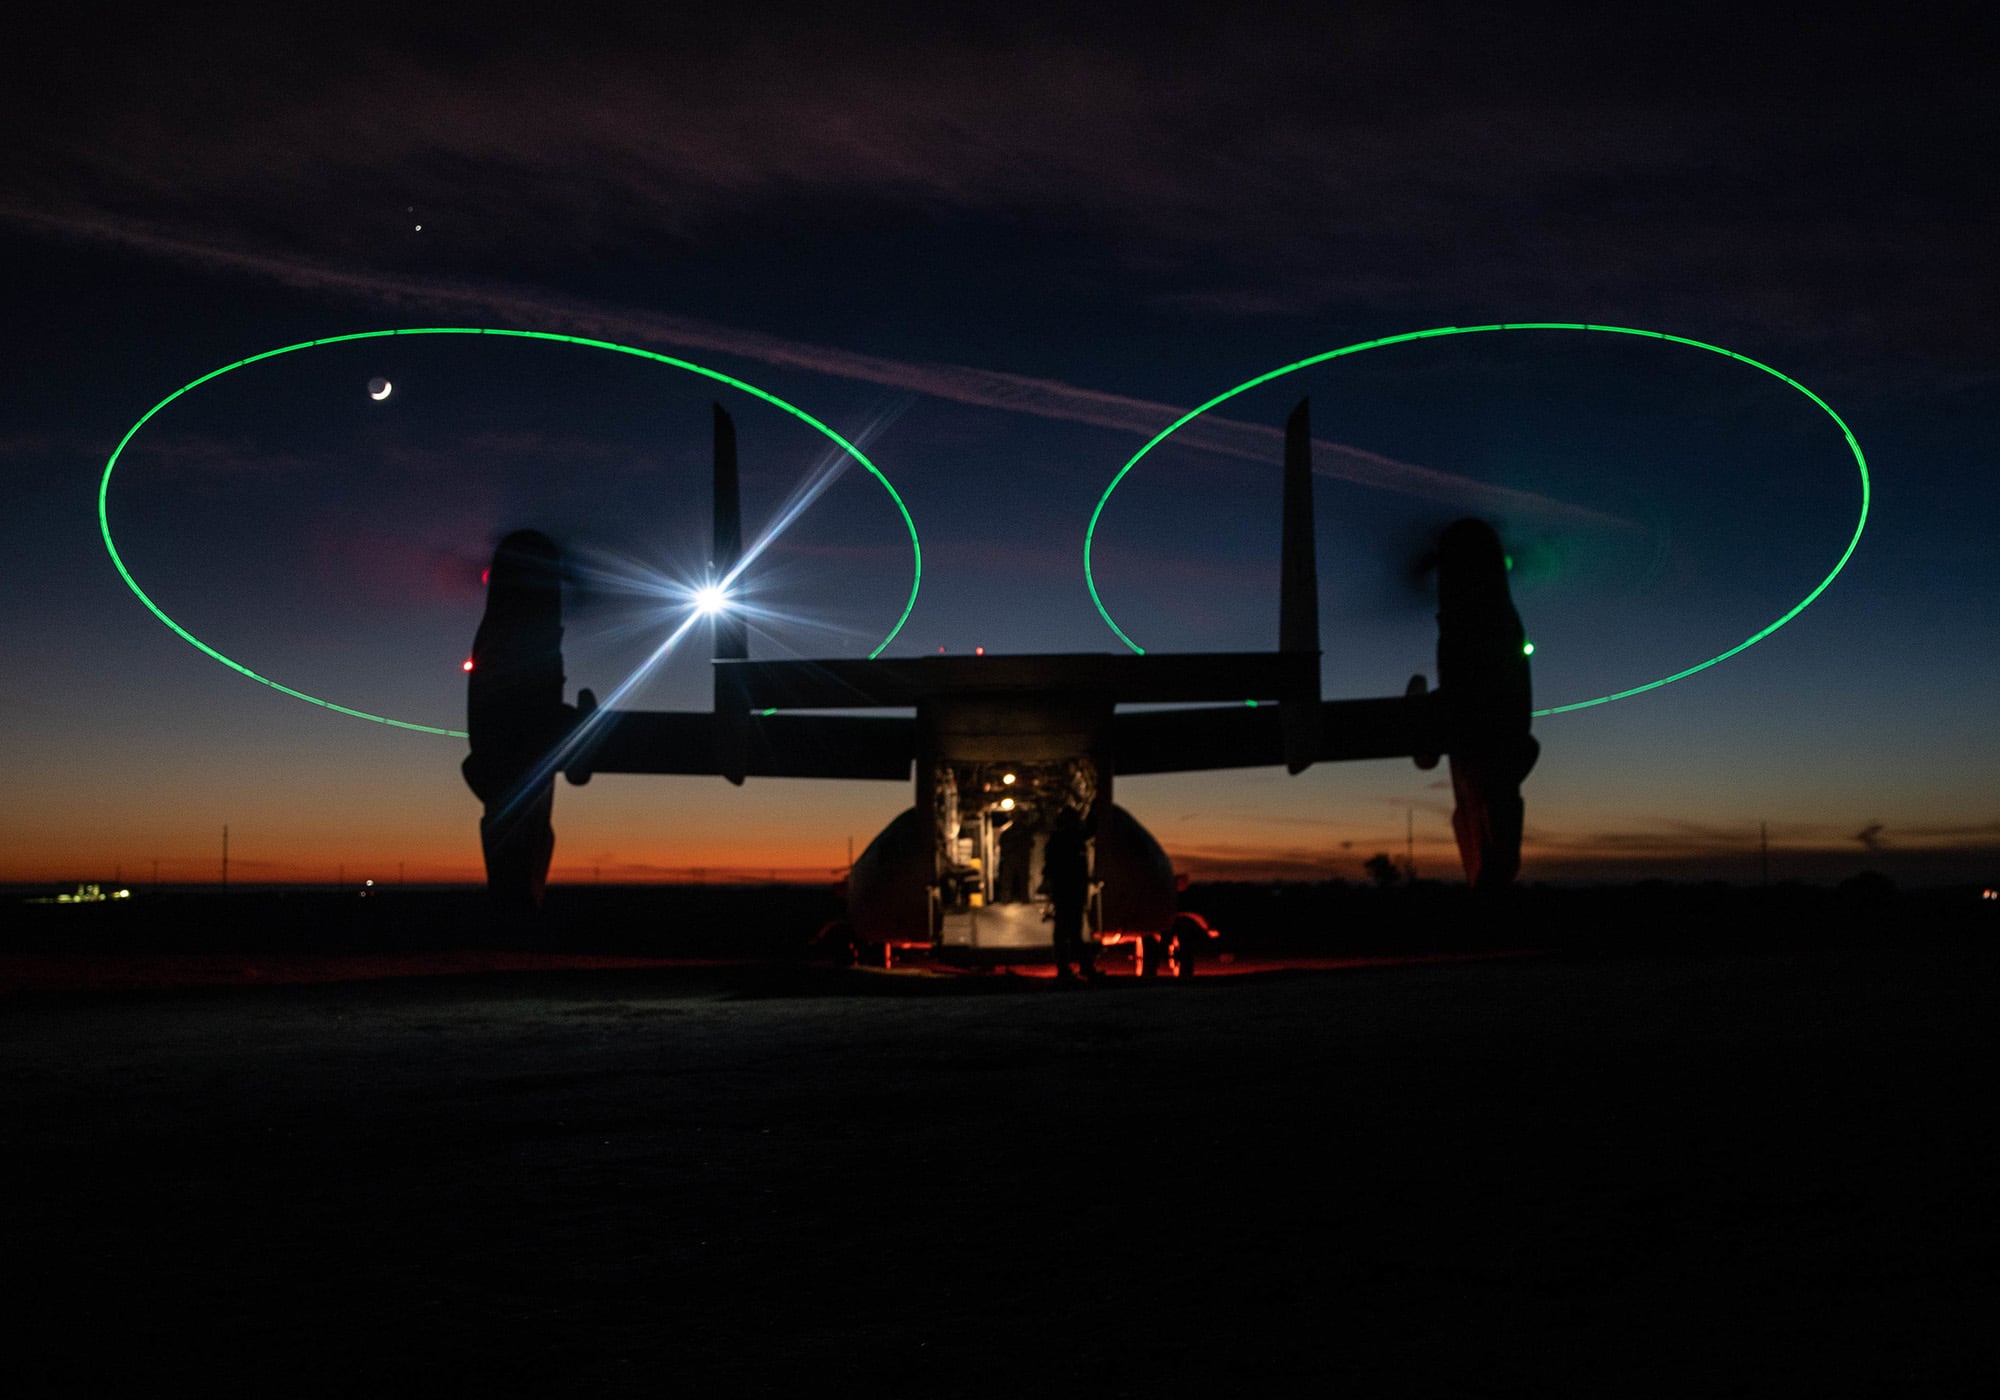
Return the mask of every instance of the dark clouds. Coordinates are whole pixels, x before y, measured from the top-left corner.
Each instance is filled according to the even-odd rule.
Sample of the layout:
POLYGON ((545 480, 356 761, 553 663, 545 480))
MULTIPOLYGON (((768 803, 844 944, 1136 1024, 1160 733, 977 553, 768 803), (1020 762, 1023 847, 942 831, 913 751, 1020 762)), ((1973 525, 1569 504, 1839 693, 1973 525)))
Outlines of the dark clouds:
MULTIPOLYGON (((113 245, 177 262, 241 274, 304 290, 335 292, 391 309, 414 309, 525 324, 544 330, 687 350, 714 352, 1036 417, 1110 428, 1146 439, 1181 416, 1187 408, 1035 377, 960 365, 909 362, 638 309, 597 304, 525 287, 333 266, 304 258, 249 252, 161 233, 145 223, 93 215, 67 216, 0 204, 0 219, 51 235, 113 245)), ((1530 520, 1554 520, 1603 528, 1630 528, 1630 521, 1584 506, 1399 460, 1343 443, 1315 437, 1315 473, 1408 495, 1530 520)), ((1271 459, 1282 440, 1282 430, 1271 424, 1245 422, 1210 413, 1177 433, 1179 446, 1259 463, 1271 459)))
POLYGON ((1646 318, 1706 333, 1830 338, 1941 356, 1973 346, 1994 279, 1982 247, 1994 202, 1979 150, 1995 134, 1972 41, 1951 19, 1761 24, 1755 14, 1602 20, 1516 7, 1359 7, 1322 19, 1253 12, 1075 19, 1036 9, 947 29, 920 13, 780 20, 605 19, 488 8, 477 25, 351 9, 239 22, 197 18, 99 50, 50 40, 41 82, 71 81, 62 117, 24 120, 8 183, 17 202, 64 214, 143 219, 190 236, 388 270, 464 266, 494 272, 560 254, 676 256, 701 238, 795 236, 809 246, 817 220, 974 216, 1014 220, 1024 245, 1051 238, 1074 249, 1066 277, 1117 276, 1139 303, 1237 317, 1420 305, 1562 319, 1646 318))

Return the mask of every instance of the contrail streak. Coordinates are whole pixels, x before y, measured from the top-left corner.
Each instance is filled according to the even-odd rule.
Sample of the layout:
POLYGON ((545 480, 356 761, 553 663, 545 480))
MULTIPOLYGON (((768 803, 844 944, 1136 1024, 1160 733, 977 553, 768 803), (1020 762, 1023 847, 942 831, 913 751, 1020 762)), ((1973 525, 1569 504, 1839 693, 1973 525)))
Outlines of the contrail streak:
MULTIPOLYGON (((900 361, 653 312, 604 306, 502 285, 450 282, 335 267, 297 258, 218 247, 101 216, 51 213, 0 203, 0 218, 42 233, 107 243, 183 263, 243 273, 303 290, 343 292, 383 304, 472 314, 498 324, 550 329, 594 338, 710 352, 882 386, 971 405, 1117 430, 1147 439, 1185 412, 1185 408, 1012 373, 957 365, 900 361)), ((1402 461, 1343 443, 1314 439, 1316 475, 1506 516, 1526 516, 1620 530, 1638 528, 1631 521, 1586 507, 1402 461)), ((1175 440, 1181 446, 1230 457, 1271 463, 1283 438, 1279 427, 1210 416, 1182 428, 1175 440)))

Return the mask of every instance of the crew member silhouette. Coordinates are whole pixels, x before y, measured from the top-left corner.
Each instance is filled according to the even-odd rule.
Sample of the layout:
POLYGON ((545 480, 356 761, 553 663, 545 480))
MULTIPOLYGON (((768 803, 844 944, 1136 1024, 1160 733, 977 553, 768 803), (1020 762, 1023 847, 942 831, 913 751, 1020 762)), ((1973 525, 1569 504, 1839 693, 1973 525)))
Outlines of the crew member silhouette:
POLYGON ((1079 975, 1087 979, 1096 976, 1092 945, 1083 937, 1083 924, 1090 879, 1088 838, 1079 812, 1066 806, 1057 818, 1045 844, 1042 886, 1053 902, 1055 964, 1059 981, 1079 975))
POLYGON ((996 898, 997 903, 1027 903, 1030 896, 1029 876, 1034 844, 1035 829, 1026 810, 1016 807, 1010 820, 1001 830, 999 842, 999 865, 996 898))

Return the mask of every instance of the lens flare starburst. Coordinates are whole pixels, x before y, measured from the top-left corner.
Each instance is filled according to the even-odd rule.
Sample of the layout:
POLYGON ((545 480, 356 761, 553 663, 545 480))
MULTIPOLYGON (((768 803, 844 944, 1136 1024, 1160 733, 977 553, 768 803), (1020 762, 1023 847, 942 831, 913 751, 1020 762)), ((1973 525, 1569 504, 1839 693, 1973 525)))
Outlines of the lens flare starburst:
MULTIPOLYGON (((790 415, 828 440, 839 468, 818 474, 826 481, 773 524, 778 532, 852 460, 860 464, 888 494, 910 536, 912 576, 909 594, 894 624, 869 655, 879 655, 894 640, 913 610, 921 579, 921 551, 913 522, 900 495, 859 447, 814 416, 767 391, 725 373, 654 351, 583 337, 541 331, 471 327, 404 327, 323 337, 261 352, 212 370, 161 399, 127 430, 105 464, 98 489, 98 519, 105 550, 127 587, 158 620, 195 649, 250 680, 329 711, 401 729, 461 739, 469 736, 464 730, 403 720, 336 703, 274 680, 229 657, 176 622, 144 591, 128 569, 113 538, 109 511, 110 487, 121 457, 141 430, 165 409, 192 390, 247 366, 319 347, 392 337, 483 336, 528 340, 590 348, 643 359, 719 383, 790 415)), ((735 574, 768 544, 768 537, 752 548, 722 586, 728 589, 735 574)), ((879 418, 862 436, 878 433, 894 413, 879 418)), ((663 657, 685 632, 678 628, 658 654, 663 657)))

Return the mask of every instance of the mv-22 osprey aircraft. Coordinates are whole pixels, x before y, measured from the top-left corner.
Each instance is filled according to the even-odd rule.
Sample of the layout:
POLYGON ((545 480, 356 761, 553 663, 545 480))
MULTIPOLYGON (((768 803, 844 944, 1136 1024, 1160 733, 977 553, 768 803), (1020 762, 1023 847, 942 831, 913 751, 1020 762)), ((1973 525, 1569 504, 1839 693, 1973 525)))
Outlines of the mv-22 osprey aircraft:
MULTIPOLYGON (((1091 926, 1099 943, 1136 942, 1140 971, 1191 974, 1207 926, 1178 910, 1173 866, 1151 833, 1112 800, 1116 776, 1281 765, 1294 775, 1321 761, 1409 757, 1427 769, 1447 754, 1456 802, 1453 824, 1467 880, 1479 892, 1506 888, 1517 874, 1524 816, 1520 787, 1540 751, 1530 732, 1530 664, 1499 538, 1488 524, 1465 518, 1445 528, 1437 548, 1438 688, 1415 675, 1401 697, 1322 701, 1308 409, 1303 401, 1288 419, 1285 444, 1278 651, 1187 654, 1063 654, 772 661, 749 659, 746 623, 723 607, 715 613, 712 712, 600 710, 590 690, 564 703, 558 550, 538 531, 514 532, 500 543, 488 575, 488 599, 469 665, 467 781, 486 809, 480 826, 490 893, 500 909, 523 915, 539 908, 553 849, 553 775, 581 785, 595 772, 806 777, 910 781, 916 797, 854 860, 846 885, 850 945, 887 961, 897 949, 925 948, 941 961, 1031 961, 1053 945, 1045 904, 1035 897, 1047 834, 1067 810, 1093 839, 1091 926), (862 708, 915 712, 883 716, 812 713, 862 708), (1121 704, 1180 705, 1125 713, 1121 704)), ((715 406, 714 577, 730 578, 742 553, 735 434, 727 413, 715 406)))

